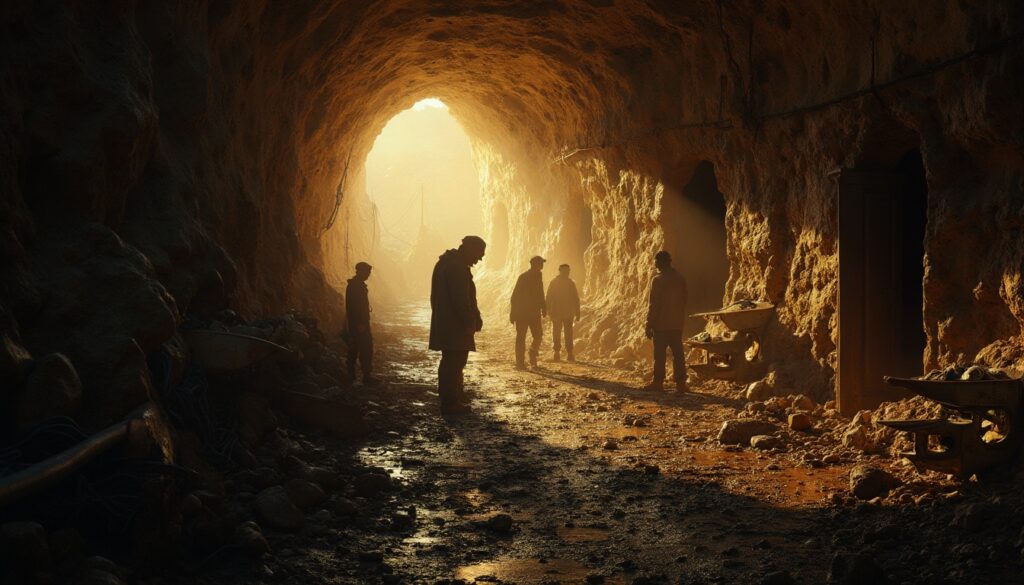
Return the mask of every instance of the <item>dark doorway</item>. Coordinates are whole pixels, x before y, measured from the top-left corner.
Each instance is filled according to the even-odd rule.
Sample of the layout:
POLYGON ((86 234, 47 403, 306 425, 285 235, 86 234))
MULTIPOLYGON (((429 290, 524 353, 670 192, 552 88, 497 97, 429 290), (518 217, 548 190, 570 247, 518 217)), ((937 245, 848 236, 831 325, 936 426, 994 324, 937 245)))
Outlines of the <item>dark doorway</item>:
MULTIPOLYGON (((723 195, 719 190, 713 164, 708 161, 700 161, 690 176, 676 182, 678 195, 672 192, 672 177, 667 181, 669 189, 663 202, 663 227, 665 231, 666 247, 673 257, 675 266, 687 278, 689 290, 688 313, 704 312, 720 308, 729 274, 729 265, 726 253, 726 236, 725 225, 726 207, 723 195)), ((704 325, 703 319, 688 320, 685 334, 689 335, 700 331, 704 325)))
POLYGON ((918 149, 911 149, 886 170, 846 170, 840 177, 838 213, 839 239, 839 364, 837 397, 841 413, 850 414, 902 396, 899 391, 883 384, 883 375, 916 376, 922 373, 926 340, 923 321, 924 236, 927 219, 927 186, 922 158, 918 149))

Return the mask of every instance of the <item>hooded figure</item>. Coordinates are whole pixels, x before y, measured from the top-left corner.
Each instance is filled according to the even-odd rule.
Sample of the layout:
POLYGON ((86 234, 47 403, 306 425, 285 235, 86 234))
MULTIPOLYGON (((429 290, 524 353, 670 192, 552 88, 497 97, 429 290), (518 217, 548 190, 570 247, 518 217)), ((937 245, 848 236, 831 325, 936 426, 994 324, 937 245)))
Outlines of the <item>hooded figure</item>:
POLYGON ((448 250, 440 256, 433 270, 431 286, 431 319, 429 349, 442 352, 438 374, 438 387, 442 413, 455 413, 468 411, 468 401, 463 390, 464 381, 463 372, 470 351, 475 351, 475 333, 482 329, 482 319, 477 303, 475 286, 470 268, 484 256, 486 243, 478 236, 466 236, 459 248, 448 250))

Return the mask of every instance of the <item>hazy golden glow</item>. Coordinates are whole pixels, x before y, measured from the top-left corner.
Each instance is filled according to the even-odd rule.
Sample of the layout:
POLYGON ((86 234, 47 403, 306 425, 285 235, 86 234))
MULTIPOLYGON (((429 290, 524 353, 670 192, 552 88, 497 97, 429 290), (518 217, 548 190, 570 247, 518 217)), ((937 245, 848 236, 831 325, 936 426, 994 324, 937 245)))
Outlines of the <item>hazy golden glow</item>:
POLYGON ((484 235, 477 171, 473 163, 470 140, 443 102, 436 98, 426 98, 392 118, 377 137, 365 163, 367 192, 372 203, 376 206, 382 252, 403 274, 405 282, 398 285, 413 294, 428 290, 429 273, 438 255, 448 248, 455 247, 463 236, 469 234, 484 235))

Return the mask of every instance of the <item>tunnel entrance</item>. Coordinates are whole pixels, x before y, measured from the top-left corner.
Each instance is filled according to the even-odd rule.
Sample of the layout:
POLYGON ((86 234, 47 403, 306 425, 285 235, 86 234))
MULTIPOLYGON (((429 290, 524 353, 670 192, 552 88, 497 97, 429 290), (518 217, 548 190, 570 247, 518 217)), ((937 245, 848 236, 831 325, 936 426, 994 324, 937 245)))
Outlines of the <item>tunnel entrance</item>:
POLYGON ((883 384, 883 375, 916 376, 922 373, 926 341, 923 319, 924 237, 927 218, 927 184, 920 150, 915 148, 904 153, 886 170, 849 170, 841 173, 839 189, 839 364, 837 398, 841 413, 851 414, 900 397, 896 390, 883 384))
MULTIPOLYGON (((701 160, 690 174, 668 179, 667 184, 670 188, 663 202, 663 222, 666 249, 672 254, 676 268, 687 278, 689 290, 688 313, 708 311, 720 308, 729 274, 729 264, 726 252, 726 237, 725 224, 726 208, 723 194, 719 191, 713 163, 701 160), (670 192, 677 189, 678 196, 670 192)), ((688 320, 684 334, 690 335, 704 329, 703 319, 688 320)))
POLYGON ((465 234, 483 234, 483 216, 479 191, 478 173, 472 157, 472 148, 469 138, 443 102, 434 97, 420 101, 391 119, 377 137, 365 163, 367 192, 378 213, 381 249, 373 260, 387 270, 385 274, 378 266, 377 277, 391 285, 399 298, 420 299, 429 295, 431 270, 439 255, 447 249, 455 247, 465 234))

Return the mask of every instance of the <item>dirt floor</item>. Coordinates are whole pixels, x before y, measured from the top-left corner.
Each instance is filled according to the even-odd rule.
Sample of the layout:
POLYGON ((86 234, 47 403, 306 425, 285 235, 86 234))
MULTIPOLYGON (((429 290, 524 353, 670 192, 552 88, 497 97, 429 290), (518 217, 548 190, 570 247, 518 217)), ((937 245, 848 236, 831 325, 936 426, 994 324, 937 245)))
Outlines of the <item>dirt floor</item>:
MULTIPOLYGON (((264 529, 272 552, 261 559, 212 558, 174 583, 437 583, 460 582, 547 583, 881 583, 886 576, 905 583, 1020 582, 1020 560, 1013 526, 1000 528, 1013 537, 997 543, 987 524, 960 529, 949 525, 963 497, 990 506, 990 488, 964 486, 955 497, 938 498, 925 505, 891 506, 837 500, 833 494, 847 494, 850 461, 812 467, 792 453, 723 448, 715 439, 722 421, 735 418, 745 405, 733 386, 698 385, 685 394, 640 391, 643 381, 627 372, 593 365, 544 362, 536 371, 514 371, 507 326, 485 331, 467 369, 467 386, 474 393, 473 414, 445 420, 439 416, 434 384, 437 355, 425 349, 430 312, 423 306, 410 306, 388 316, 378 336, 379 367, 387 383, 377 388, 356 387, 373 431, 364 440, 340 441, 311 430, 282 430, 283 441, 306 463, 331 470, 340 480, 320 509, 309 511, 302 531, 287 533, 264 529), (383 472, 392 478, 382 486, 364 478, 383 472)), ((234 497, 250 503, 260 486, 258 478, 238 478, 234 497)))

